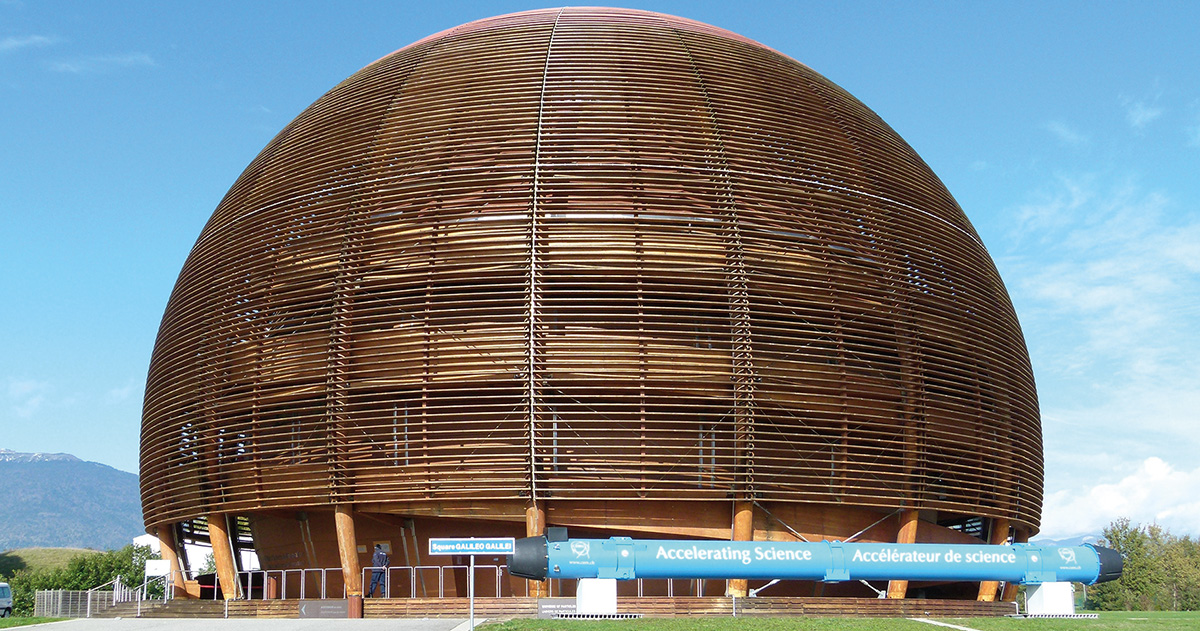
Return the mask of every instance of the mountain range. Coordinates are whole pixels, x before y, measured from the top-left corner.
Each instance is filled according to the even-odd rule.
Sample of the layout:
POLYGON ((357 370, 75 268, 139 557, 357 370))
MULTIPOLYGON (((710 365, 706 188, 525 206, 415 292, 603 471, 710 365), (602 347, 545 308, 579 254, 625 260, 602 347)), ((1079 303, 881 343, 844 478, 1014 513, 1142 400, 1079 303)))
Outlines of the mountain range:
POLYGON ((145 534, 141 511, 138 476, 99 463, 85 461, 69 454, 23 453, 0 448, 0 551, 28 547, 71 547, 103 550, 120 548, 130 543, 134 537, 145 534))
POLYGON ((1046 546, 1054 546, 1067 547, 1080 546, 1086 544, 1102 545, 1103 538, 1101 536, 1089 534, 1085 535, 1062 539, 1036 538, 1032 539, 1030 543, 1046 546))

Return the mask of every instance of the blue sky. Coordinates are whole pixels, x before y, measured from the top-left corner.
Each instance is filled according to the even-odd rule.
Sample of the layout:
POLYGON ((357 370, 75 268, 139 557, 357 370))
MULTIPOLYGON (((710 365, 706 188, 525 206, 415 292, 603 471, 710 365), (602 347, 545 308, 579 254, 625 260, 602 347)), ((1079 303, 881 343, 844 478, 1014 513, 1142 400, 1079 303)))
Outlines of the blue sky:
MULTIPOLYGON (((1012 295, 1032 356, 1042 409, 1046 452, 1046 499, 1042 535, 1056 538, 1096 532, 1117 516, 1166 525, 1179 534, 1200 535, 1200 72, 1200 4, 1192 2, 926 2, 697 2, 614 3, 689 17, 744 34, 807 64, 861 99, 902 135, 941 177, 981 233, 1012 295)), ((229 186, 271 137, 316 98, 362 66, 423 36, 476 18, 558 4, 525 2, 120 2, 0 0, 0 449, 66 452, 136 473, 141 397, 157 327, 176 276, 200 229, 229 186)))

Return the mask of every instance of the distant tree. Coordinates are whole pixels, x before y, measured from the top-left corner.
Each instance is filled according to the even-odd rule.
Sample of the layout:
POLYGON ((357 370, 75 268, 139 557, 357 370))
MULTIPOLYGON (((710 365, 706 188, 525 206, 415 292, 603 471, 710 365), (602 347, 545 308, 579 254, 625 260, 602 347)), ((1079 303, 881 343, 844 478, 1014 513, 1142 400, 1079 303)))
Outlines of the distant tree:
POLYGON ((65 570, 61 569, 51 570, 34 570, 22 569, 14 572, 8 579, 12 590, 13 606, 13 615, 18 616, 29 616, 33 614, 36 590, 59 589, 58 585, 65 581, 65 570))
POLYGON ((1119 580, 1094 586, 1089 592, 1088 607, 1103 610, 1137 610, 1146 608, 1141 596, 1148 593, 1151 582, 1147 551, 1148 539, 1142 527, 1131 524, 1128 518, 1121 517, 1117 519, 1103 530, 1104 539, 1103 544, 1121 553, 1124 558, 1123 574, 1119 580))
POLYGON ((1160 602, 1167 606, 1161 608, 1177 611, 1193 611, 1200 610, 1200 542, 1186 536, 1174 539, 1166 549, 1162 559, 1168 582, 1164 583, 1161 591, 1160 602))
POLYGON ((152 558, 158 558, 157 554, 152 553, 148 546, 140 546, 128 545, 123 548, 98 555, 80 556, 73 559, 66 569, 70 582, 64 589, 90 589, 110 581, 119 576, 127 586, 137 586, 143 582, 145 561, 152 558))
POLYGON ((211 574, 216 572, 216 567, 213 554, 211 552, 206 554, 203 562, 198 570, 198 574, 211 574))
POLYGON ((1088 608, 1108 610, 1200 610, 1200 542, 1191 540, 1189 536, 1177 537, 1155 523, 1145 527, 1133 524, 1126 518, 1119 518, 1104 529, 1104 544, 1122 553, 1124 560, 1123 576, 1118 580, 1088 588, 1088 608))
POLYGON ((13 591, 13 611, 15 615, 32 616, 36 591, 57 589, 86 590, 100 586, 118 577, 128 586, 137 586, 143 583, 145 560, 160 557, 147 546, 128 545, 123 548, 99 554, 81 555, 72 558, 65 569, 36 571, 32 570, 18 570, 8 579, 13 591))

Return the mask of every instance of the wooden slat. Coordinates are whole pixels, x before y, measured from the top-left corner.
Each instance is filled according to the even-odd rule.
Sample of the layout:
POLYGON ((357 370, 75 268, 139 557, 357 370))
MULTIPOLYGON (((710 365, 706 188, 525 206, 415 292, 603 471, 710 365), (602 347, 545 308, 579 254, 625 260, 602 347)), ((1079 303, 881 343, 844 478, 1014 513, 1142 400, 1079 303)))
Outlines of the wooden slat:
MULTIPOLYGON (((918 599, 894 600, 882 599, 775 597, 760 597, 751 599, 736 599, 737 616, 874 617, 997 617, 1014 614, 1013 603, 918 599)), ((729 598, 675 597, 646 597, 642 598, 621 598, 618 602, 618 613, 634 613, 649 617, 706 616, 733 616, 734 601, 729 598)), ((383 618, 461 617, 468 613, 468 601, 464 598, 426 599, 379 599, 364 600, 364 618, 383 618)), ((516 597, 512 598, 476 598, 476 616, 498 619, 535 617, 537 613, 537 598, 516 597)), ((294 618, 298 616, 298 600, 271 601, 230 601, 229 617, 294 618)))
POLYGON ((407 46, 354 74, 306 109, 253 160, 217 207, 183 267, 163 318, 148 376, 141 440, 142 497, 147 528, 207 514, 353 505, 394 506, 552 501, 648 503, 753 498, 774 503, 936 511, 941 516, 1001 518, 1036 533, 1042 494, 1041 432, 1034 383, 1019 325, 995 266, 961 209, 919 156, 868 108, 809 68, 743 37, 689 20, 625 9, 570 8, 526 12, 467 24, 407 46))

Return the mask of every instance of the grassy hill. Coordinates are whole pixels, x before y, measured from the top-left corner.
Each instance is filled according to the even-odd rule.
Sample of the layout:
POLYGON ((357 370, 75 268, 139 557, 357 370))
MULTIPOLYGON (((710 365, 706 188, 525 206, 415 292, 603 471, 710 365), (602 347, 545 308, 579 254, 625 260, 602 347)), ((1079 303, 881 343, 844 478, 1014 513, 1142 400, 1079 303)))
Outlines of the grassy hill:
POLYGON ((99 554, 94 550, 79 548, 24 548, 0 552, 0 576, 10 576, 15 570, 24 569, 31 569, 35 570, 65 568, 71 559, 80 555, 99 554))

